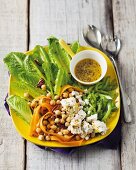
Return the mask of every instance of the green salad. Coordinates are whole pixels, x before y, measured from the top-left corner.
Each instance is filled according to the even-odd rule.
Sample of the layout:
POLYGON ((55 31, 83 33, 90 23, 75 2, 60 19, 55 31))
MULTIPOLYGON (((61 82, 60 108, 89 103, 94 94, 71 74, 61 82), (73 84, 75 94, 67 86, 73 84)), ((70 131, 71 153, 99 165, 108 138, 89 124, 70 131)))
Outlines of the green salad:
MULTIPOLYGON (((4 62, 7 66, 11 76, 12 76, 12 81, 10 85, 10 91, 15 95, 10 95, 7 100, 8 105, 9 104, 10 108, 14 110, 17 115, 21 118, 33 128, 32 136, 38 135, 39 140, 44 140, 40 135, 44 134, 40 132, 34 128, 33 122, 34 122, 33 118, 38 106, 44 107, 50 105, 45 109, 50 112, 54 113, 56 117, 52 120, 57 124, 53 124, 54 128, 53 132, 49 132, 53 129, 47 129, 49 130, 45 140, 52 139, 52 135, 48 133, 57 133, 64 136, 72 134, 76 136, 77 139, 84 139, 88 140, 93 133, 98 133, 102 134, 103 131, 95 130, 96 123, 95 125, 93 121, 98 121, 106 123, 112 114, 113 111, 114 113, 117 109, 116 104, 116 99, 118 95, 116 91, 117 86, 117 82, 108 76, 105 77, 100 81, 94 85, 86 86, 79 83, 73 78, 70 72, 70 64, 71 58, 69 55, 61 46, 58 39, 54 37, 48 37, 48 45, 49 46, 45 47, 38 45, 31 51, 26 53, 16 52, 11 52, 4 58, 4 62), (77 114, 82 115, 81 111, 85 113, 85 115, 81 123, 81 132, 77 131, 73 129, 72 122, 75 118, 77 114), (68 134, 60 134, 61 130, 58 128, 63 127, 63 130, 68 130, 68 134), (83 130, 87 124, 87 123, 91 123, 87 126, 93 129, 89 131, 83 130), (62 89, 68 85, 72 88, 67 90, 62 93, 62 89), (63 112, 63 116, 56 114, 56 110, 63 112), (73 98, 75 105, 70 105, 73 98), (68 119, 68 114, 71 120, 67 121, 65 120, 68 119), (72 107, 77 109, 76 111, 72 109, 72 107), (95 115, 95 118, 91 117, 91 116, 95 115), (66 106, 69 101, 70 104, 66 106), (61 120, 65 117, 64 121, 61 120), (82 136, 84 131, 84 137, 82 136), (79 91, 76 89, 80 89, 79 91), (63 124, 63 126, 59 124, 63 124)), ((74 41, 70 46, 71 49, 75 54, 80 51, 80 45, 78 41, 74 41)), ((39 119, 47 114, 44 109, 41 110, 39 119)), ((47 120, 47 124, 51 121, 47 120)), ((42 129, 43 127, 37 127, 42 129)), ((42 132, 46 133, 42 130, 42 132)))

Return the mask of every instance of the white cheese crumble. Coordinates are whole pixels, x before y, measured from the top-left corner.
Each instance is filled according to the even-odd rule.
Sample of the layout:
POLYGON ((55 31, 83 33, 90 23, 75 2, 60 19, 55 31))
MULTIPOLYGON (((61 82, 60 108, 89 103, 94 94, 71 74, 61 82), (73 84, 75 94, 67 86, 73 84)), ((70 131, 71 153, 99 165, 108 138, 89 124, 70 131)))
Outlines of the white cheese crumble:
POLYGON ((69 97, 71 98, 64 99, 63 98, 60 102, 62 106, 63 108, 64 106, 64 108, 69 106, 72 107, 76 104, 76 99, 73 97, 69 97))
POLYGON ((94 114, 86 118, 86 121, 90 123, 93 121, 97 120, 97 114, 94 114))
POLYGON ((103 134, 104 135, 107 131, 108 130, 106 124, 105 123, 98 120, 96 120, 92 122, 92 125, 95 131, 103 134))
POLYGON ((86 102, 84 103, 88 105, 89 104, 89 100, 87 99, 83 100, 86 102))

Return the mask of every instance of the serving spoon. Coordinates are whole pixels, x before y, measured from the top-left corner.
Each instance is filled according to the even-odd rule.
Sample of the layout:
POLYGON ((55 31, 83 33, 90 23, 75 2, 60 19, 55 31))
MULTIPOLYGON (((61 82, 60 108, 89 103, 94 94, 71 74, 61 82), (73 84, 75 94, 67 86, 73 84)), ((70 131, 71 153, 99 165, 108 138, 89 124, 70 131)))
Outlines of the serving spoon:
POLYGON ((93 47, 100 49, 102 39, 100 31, 93 25, 91 26, 89 25, 83 29, 83 36, 87 44, 91 45, 93 47))
POLYGON ((88 27, 84 29, 83 30, 83 36, 86 42, 90 45, 101 50, 106 53, 114 65, 117 75, 120 87, 121 93, 122 101, 124 112, 124 119, 126 123, 130 123, 132 120, 130 109, 128 104, 130 104, 130 100, 127 96, 122 85, 121 79, 120 77, 118 68, 117 63, 115 59, 116 59, 119 52, 121 48, 121 43, 119 39, 116 35, 113 40, 112 38, 107 36, 103 36, 103 39, 101 33, 96 27, 92 26, 88 27), (93 30, 94 31, 93 35, 95 36, 95 39, 92 40, 90 36, 88 35, 92 34, 93 30), (113 45, 114 43, 114 47, 113 45), (110 48, 112 47, 112 49, 110 48), (111 45, 112 43, 112 46, 111 45))

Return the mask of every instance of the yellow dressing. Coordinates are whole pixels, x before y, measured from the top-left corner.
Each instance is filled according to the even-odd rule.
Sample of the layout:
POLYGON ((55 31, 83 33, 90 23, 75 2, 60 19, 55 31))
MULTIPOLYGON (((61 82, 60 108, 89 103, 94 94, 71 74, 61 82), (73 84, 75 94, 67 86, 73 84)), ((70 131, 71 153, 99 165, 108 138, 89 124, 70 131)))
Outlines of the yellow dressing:
POLYGON ((78 79, 84 82, 91 82, 95 81, 100 78, 101 74, 101 67, 98 62, 92 59, 91 59, 88 58, 84 59, 78 62, 75 67, 75 74, 78 79))

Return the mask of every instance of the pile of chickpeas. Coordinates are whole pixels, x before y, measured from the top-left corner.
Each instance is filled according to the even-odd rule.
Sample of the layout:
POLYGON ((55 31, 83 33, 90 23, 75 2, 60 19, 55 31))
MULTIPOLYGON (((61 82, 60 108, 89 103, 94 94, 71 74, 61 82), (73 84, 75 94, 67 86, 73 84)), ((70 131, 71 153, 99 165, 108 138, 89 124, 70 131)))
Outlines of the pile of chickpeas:
MULTIPOLYGON (((53 100, 50 100, 50 105, 56 105, 56 103, 59 107, 59 109, 53 111, 54 114, 52 116, 45 120, 43 120, 43 124, 45 127, 46 131, 50 132, 51 133, 58 133, 58 134, 67 138, 70 136, 68 135, 72 135, 68 129, 67 129, 70 124, 71 118, 69 114, 65 112, 63 108, 62 108, 60 104, 60 100, 63 98, 67 98, 72 96, 71 93, 73 90, 71 87, 69 90, 64 92, 61 96, 56 95, 53 100)), ((36 131, 38 134, 38 139, 41 140, 45 140, 50 141, 51 139, 50 135, 46 135, 40 128, 39 123, 37 125, 36 131)), ((38 102, 34 100, 33 100, 30 105, 31 108, 33 108, 37 106, 38 104, 38 102)), ((76 135, 75 138, 76 140, 80 140, 81 139, 79 135, 76 135)), ((50 97, 51 97, 51 94, 49 93, 45 96, 50 97)), ((43 101, 39 101, 39 103, 41 102, 45 102, 43 101)), ((40 100, 42 100, 41 98, 40 100)))

